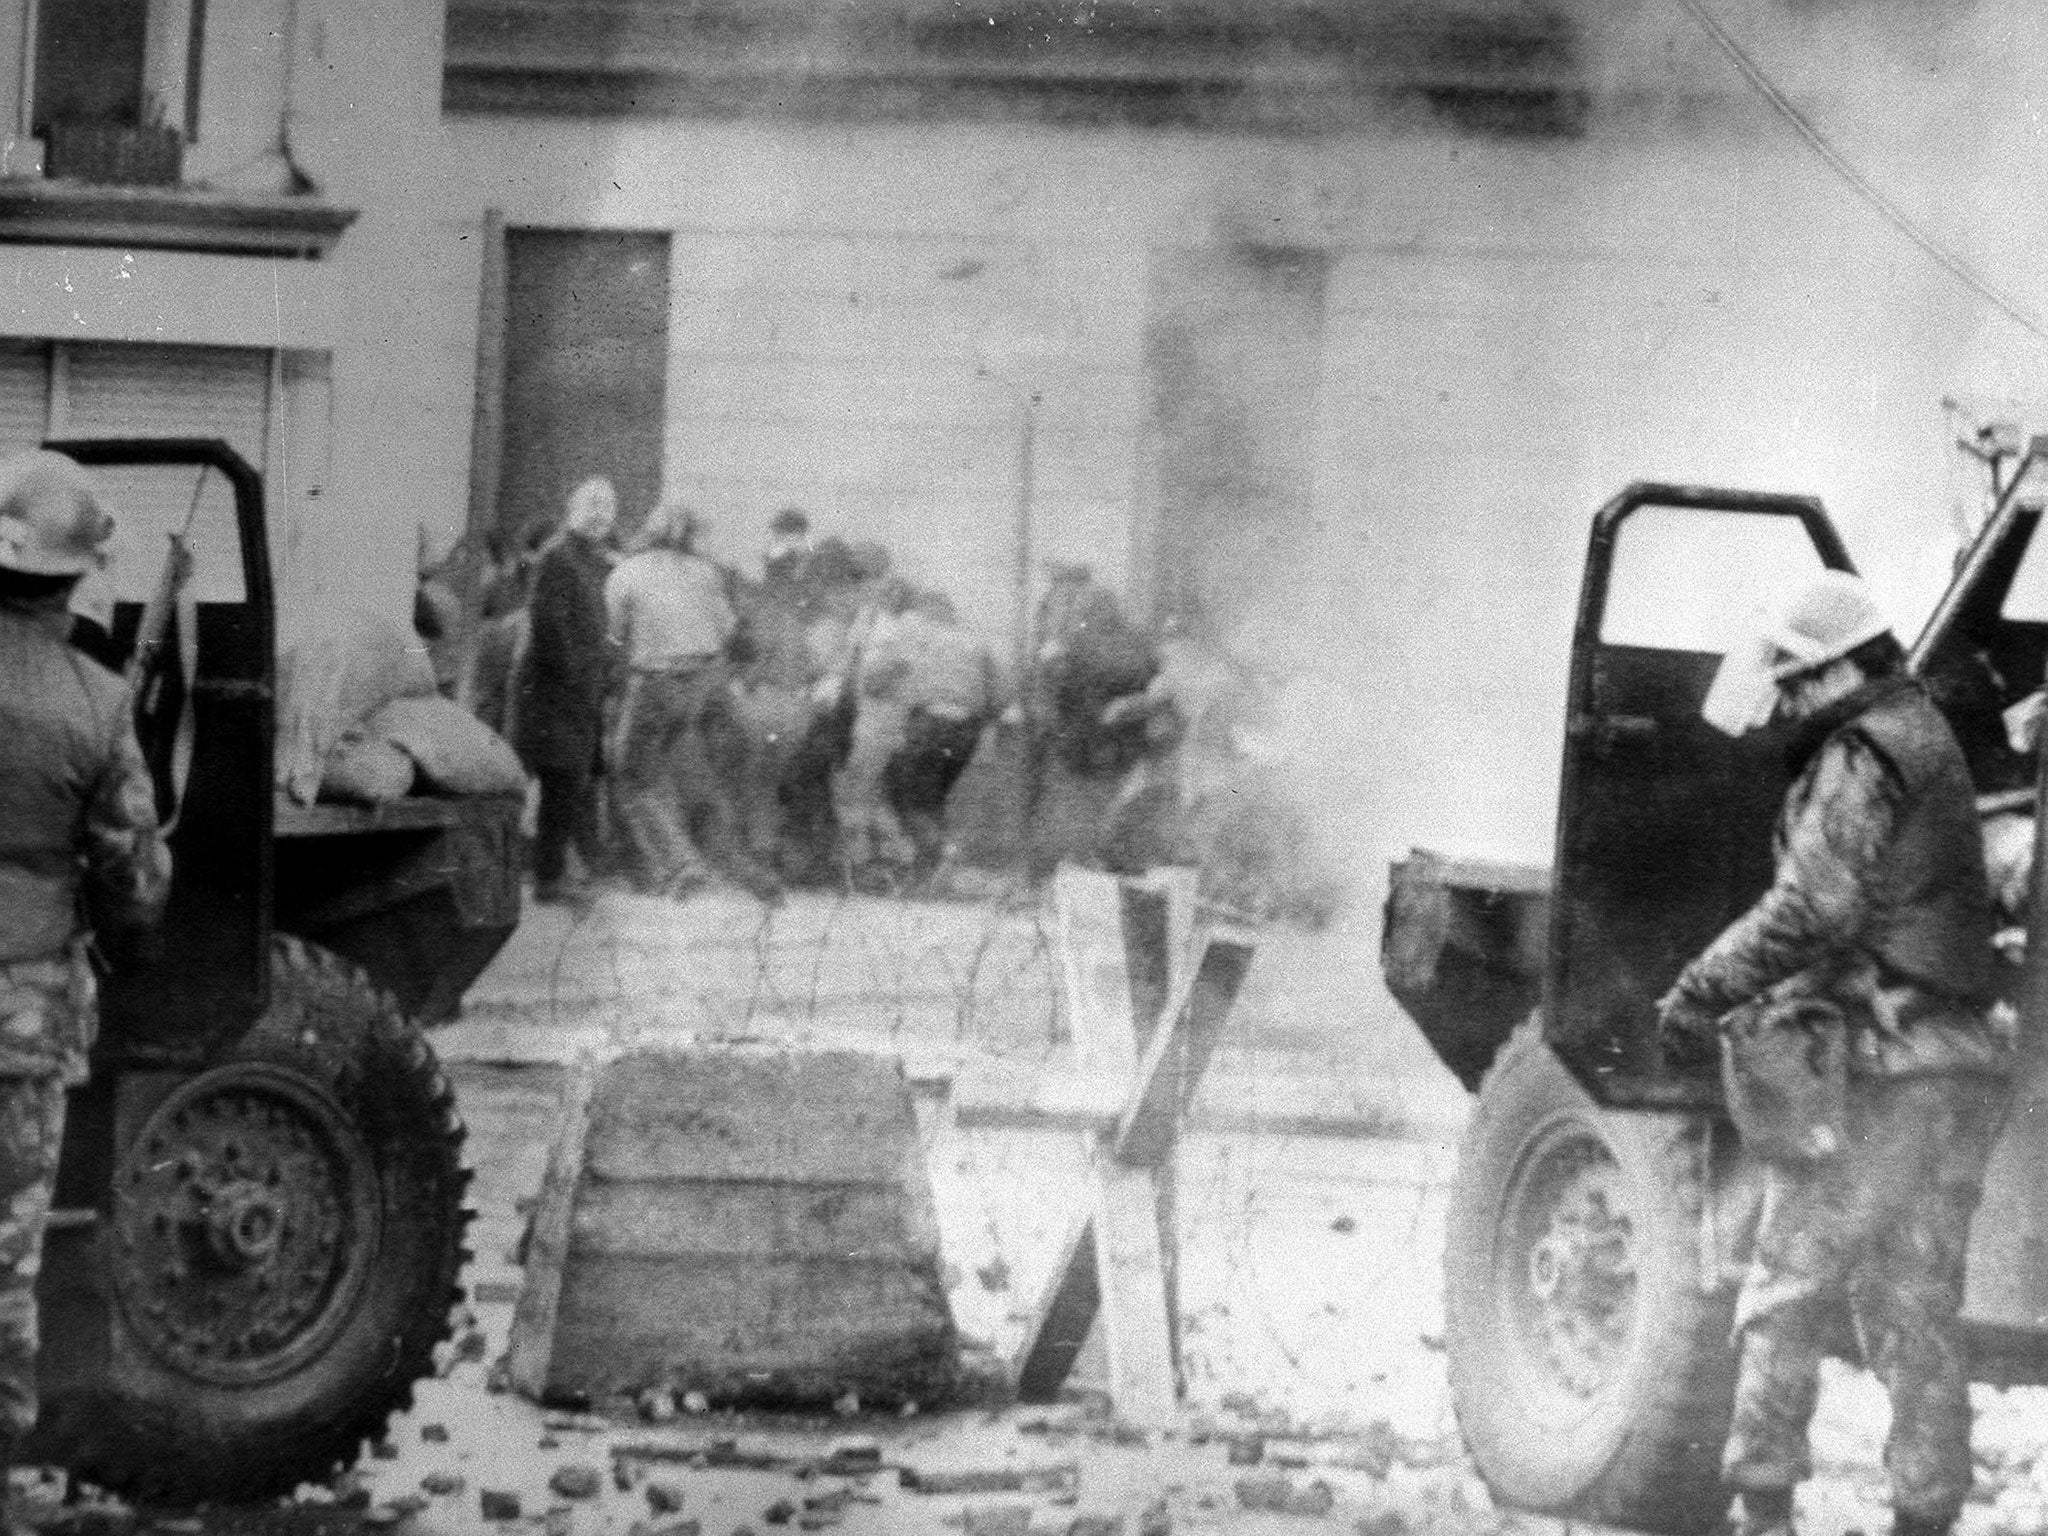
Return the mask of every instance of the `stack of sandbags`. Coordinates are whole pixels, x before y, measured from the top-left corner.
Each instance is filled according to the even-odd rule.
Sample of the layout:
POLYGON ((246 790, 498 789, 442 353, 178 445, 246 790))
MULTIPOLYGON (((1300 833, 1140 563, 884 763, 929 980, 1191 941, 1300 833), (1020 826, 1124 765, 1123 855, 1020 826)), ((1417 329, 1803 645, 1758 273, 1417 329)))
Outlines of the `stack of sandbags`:
POLYGON ((407 621, 360 608, 340 613, 286 641, 281 654, 276 769, 278 783, 300 804, 321 800, 376 804, 417 792, 462 795, 524 793, 526 776, 509 744, 440 692, 426 646, 407 621))

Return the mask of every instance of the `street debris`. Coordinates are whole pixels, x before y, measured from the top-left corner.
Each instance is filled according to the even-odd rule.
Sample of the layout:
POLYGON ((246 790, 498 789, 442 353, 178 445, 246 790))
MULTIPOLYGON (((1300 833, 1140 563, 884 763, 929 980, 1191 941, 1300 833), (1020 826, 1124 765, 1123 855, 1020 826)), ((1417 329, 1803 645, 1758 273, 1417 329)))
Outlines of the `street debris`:
POLYGON ((1264 1511, 1293 1516, 1314 1518, 1327 1515, 1334 1506, 1334 1494, 1329 1484, 1319 1479, 1299 1487, 1285 1473, 1240 1479, 1233 1486, 1239 1507, 1251 1511, 1264 1511))
POLYGON ((1003 1492, 1060 1493, 1077 1487, 1080 1474, 1079 1463, 1070 1461, 1042 1466, 979 1468, 954 1471, 920 1470, 906 1465, 899 1470, 900 1486, 906 1490, 927 1495, 974 1495, 1003 1492))
POLYGON ((483 1488, 479 1493, 480 1517, 487 1521, 507 1521, 520 1519, 522 1511, 521 1500, 516 1493, 483 1488))
POLYGON ((556 1469, 549 1479, 549 1488, 564 1498, 579 1500, 594 1498, 601 1490, 603 1480, 597 1468, 588 1465, 571 1463, 556 1469))
POLYGON ((1030 1536, 1032 1509, 1026 1505, 1007 1505, 1003 1506, 970 1506, 964 1511, 963 1522, 965 1536, 1030 1536))

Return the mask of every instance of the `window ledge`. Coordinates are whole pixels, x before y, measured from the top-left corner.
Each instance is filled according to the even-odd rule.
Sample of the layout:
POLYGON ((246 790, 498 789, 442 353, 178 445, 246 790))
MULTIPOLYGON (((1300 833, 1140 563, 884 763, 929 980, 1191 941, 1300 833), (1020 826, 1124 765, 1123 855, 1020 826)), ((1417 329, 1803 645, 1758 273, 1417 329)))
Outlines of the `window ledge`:
POLYGON ((62 181, 0 180, 0 242, 125 246, 205 252, 303 257, 322 256, 358 216, 358 211, 307 197, 264 197, 185 188, 112 186, 62 181))

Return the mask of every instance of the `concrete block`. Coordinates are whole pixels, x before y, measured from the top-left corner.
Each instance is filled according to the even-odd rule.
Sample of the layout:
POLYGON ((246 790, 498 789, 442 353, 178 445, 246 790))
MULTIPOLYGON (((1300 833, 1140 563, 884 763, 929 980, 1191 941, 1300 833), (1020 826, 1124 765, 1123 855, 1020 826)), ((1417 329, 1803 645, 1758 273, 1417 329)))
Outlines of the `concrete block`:
POLYGON ((936 1220, 909 1090, 894 1058, 849 1051, 792 1052, 725 1045, 637 1051, 579 1065, 566 1092, 539 1202, 508 1355, 511 1384, 541 1401, 655 1391, 727 1402, 823 1404, 850 1398, 881 1405, 943 1398, 953 1378, 958 1345, 943 1285, 936 1220))

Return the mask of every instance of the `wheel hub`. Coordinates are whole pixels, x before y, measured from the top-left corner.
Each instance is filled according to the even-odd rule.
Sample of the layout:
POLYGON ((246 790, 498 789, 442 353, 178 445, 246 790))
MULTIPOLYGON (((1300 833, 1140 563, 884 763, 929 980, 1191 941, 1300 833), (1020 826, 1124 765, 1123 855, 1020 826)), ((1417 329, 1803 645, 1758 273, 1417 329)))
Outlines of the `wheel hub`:
POLYGON ((1637 1284, 1633 1226, 1613 1157, 1597 1139, 1585 1134, 1550 1145, 1525 1171, 1524 1221, 1514 1249, 1521 1273, 1505 1277, 1520 1336, 1560 1389, 1576 1399, 1592 1398, 1616 1372, 1631 1341, 1637 1284))
POLYGON ((376 1171, 359 1133, 325 1090, 304 1075, 254 1062, 215 1068, 178 1087, 153 1113, 115 1170, 113 1286, 129 1327, 165 1362, 208 1382, 250 1383, 284 1374, 320 1348, 346 1318, 374 1259, 380 1229, 376 1171))

